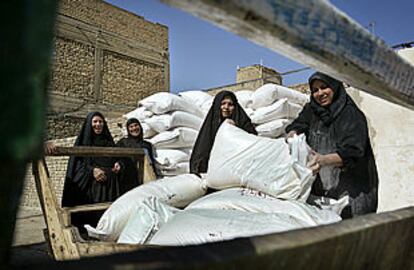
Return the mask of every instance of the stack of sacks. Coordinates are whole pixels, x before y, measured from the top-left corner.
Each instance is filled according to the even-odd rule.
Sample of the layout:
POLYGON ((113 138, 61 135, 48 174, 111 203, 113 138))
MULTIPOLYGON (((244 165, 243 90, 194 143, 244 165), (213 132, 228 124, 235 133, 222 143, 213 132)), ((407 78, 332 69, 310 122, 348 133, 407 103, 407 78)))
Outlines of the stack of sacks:
POLYGON ((197 137, 201 125, 203 120, 204 114, 200 109, 200 105, 208 98, 212 98, 211 96, 200 91, 193 91, 184 97, 165 92, 157 93, 145 98, 138 103, 139 107, 135 110, 124 115, 124 117, 129 118, 134 117, 140 119, 144 132, 144 138, 153 144, 157 153, 162 157, 155 159, 160 162, 157 165, 163 175, 169 176, 177 175, 189 172, 189 154, 197 137), (192 96, 196 101, 190 99, 192 96))
POLYGON ((251 119, 252 123, 256 125, 256 129, 259 135, 260 136, 272 138, 277 138, 283 135, 285 127, 295 118, 302 109, 304 105, 309 101, 308 96, 297 91, 277 84, 266 84, 253 91, 243 90, 235 92, 240 104, 244 109, 251 119))
POLYGON ((139 208, 144 204, 143 202, 152 197, 157 198, 160 202, 164 203, 170 207, 183 207, 205 194, 206 190, 205 182, 194 174, 185 174, 180 176, 170 177, 166 177, 162 179, 144 184, 129 191, 116 200, 105 212, 97 224, 96 229, 88 225, 84 225, 87 231, 89 236, 104 241, 116 241, 124 229, 126 225, 134 214, 139 212, 139 208))
POLYGON ((305 202, 309 195, 310 187, 314 179, 311 175, 311 171, 305 166, 309 155, 309 150, 303 135, 292 138, 288 144, 282 139, 277 140, 253 136, 234 126, 223 123, 217 134, 210 158, 209 169, 206 178, 207 186, 222 190, 196 200, 191 203, 183 210, 175 208, 157 198, 147 198, 129 219, 118 239, 118 243, 133 243, 159 245, 188 245, 227 240, 236 238, 267 234, 337 222, 341 220, 339 213, 345 205, 335 208, 338 212, 310 205, 305 202), (256 166, 260 163, 265 163, 265 167, 256 166), (271 149, 262 155, 263 149, 271 149))

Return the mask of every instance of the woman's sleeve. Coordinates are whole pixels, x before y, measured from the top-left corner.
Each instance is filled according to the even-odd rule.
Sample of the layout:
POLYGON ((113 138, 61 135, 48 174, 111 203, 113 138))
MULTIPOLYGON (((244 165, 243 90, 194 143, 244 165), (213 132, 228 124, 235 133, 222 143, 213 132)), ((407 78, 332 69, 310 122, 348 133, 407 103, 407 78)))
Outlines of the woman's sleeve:
POLYGON ((71 180, 75 183, 83 190, 87 188, 88 187, 91 180, 93 180, 93 167, 89 165, 85 158, 81 158, 76 160, 76 165, 73 179, 71 180))
POLYGON ((312 113, 313 113, 309 103, 307 103, 299 114, 299 116, 290 124, 285 128, 286 133, 288 133, 293 130, 294 131, 295 131, 299 134, 308 132, 309 126, 311 119, 312 113))
POLYGON ((366 119, 362 112, 355 108, 351 107, 349 108, 345 108, 345 111, 337 118, 335 122, 335 126, 337 139, 337 153, 341 158, 343 162, 343 167, 346 168, 352 167, 357 161, 365 155, 365 151, 367 146, 368 138, 368 129, 366 119))

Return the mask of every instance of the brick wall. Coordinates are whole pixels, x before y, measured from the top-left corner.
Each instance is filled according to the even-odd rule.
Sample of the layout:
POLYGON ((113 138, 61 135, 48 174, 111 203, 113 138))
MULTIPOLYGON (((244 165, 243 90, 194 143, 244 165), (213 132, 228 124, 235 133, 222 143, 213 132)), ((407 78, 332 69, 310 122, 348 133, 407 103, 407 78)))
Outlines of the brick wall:
POLYGON ((51 81, 49 90, 51 102, 48 111, 47 139, 63 138, 75 135, 79 129, 80 124, 89 111, 99 110, 107 117, 118 117, 134 108, 139 100, 156 92, 169 91, 169 70, 168 27, 147 21, 144 18, 118 8, 99 0, 62 0, 59 7, 56 26, 51 81))

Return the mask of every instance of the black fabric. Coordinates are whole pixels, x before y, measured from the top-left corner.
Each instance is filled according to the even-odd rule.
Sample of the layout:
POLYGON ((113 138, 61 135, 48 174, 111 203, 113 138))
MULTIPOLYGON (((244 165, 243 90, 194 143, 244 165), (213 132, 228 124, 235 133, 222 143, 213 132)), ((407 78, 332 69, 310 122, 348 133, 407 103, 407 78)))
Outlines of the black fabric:
MULTIPOLYGON (((117 175, 111 171, 116 159, 109 157, 80 157, 74 156, 69 159, 67 169, 62 199, 62 206, 65 207, 93 203, 112 201, 116 199, 119 195, 119 191, 117 175), (107 179, 103 182, 97 182, 93 176, 93 168, 99 168, 105 171, 107 179)), ((115 145, 105 120, 102 114, 98 112, 92 112, 87 115, 80 132, 75 142, 74 146, 87 146, 114 147, 115 145), (104 121, 103 131, 100 135, 95 134, 92 128, 92 118, 99 115, 104 121)))
POLYGON ((316 179, 312 188, 312 193, 319 196, 325 196, 338 199, 346 195, 350 195, 350 205, 343 216, 348 217, 377 211, 377 204, 378 176, 374 157, 369 138, 366 118, 346 92, 342 83, 324 74, 317 72, 309 78, 309 87, 316 78, 326 83, 334 92, 334 97, 331 105, 324 107, 320 106, 312 97, 309 103, 305 105, 298 117, 286 129, 287 133, 294 130, 298 133, 305 133, 309 145, 317 152, 322 154, 337 153, 343 161, 343 168, 328 168, 321 170, 316 179))
POLYGON ((235 122, 236 126, 250 133, 257 135, 257 133, 250 119, 238 102, 234 93, 229 91, 222 91, 215 96, 213 103, 203 123, 194 146, 190 160, 190 172, 193 173, 198 174, 207 172, 209 158, 216 134, 221 124, 225 120, 221 114, 221 102, 225 97, 229 97, 233 102, 235 107, 233 112, 229 119, 231 119, 235 122))
MULTIPOLYGON (((149 142, 143 139, 143 131, 142 126, 138 119, 132 118, 127 120, 126 126, 128 134, 127 138, 123 138, 118 141, 116 145, 117 147, 132 148, 142 148, 146 153, 150 159, 150 161, 156 175, 159 176, 160 174, 158 170, 155 165, 155 156, 156 156, 153 145, 149 142), (138 123, 141 131, 139 135, 135 137, 131 135, 128 129, 129 125, 133 123, 138 123)), ((138 179, 137 160, 130 158, 125 158, 121 160, 122 168, 120 175, 120 190, 121 194, 122 194, 139 185, 143 184, 143 179, 138 179)))

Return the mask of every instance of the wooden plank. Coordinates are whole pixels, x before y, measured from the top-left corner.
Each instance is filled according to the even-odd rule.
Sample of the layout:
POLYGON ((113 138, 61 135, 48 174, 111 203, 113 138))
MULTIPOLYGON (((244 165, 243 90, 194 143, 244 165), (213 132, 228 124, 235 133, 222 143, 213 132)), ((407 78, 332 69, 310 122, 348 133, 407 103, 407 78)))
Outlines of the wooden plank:
POLYGON ((230 0, 226 1, 212 0, 162 0, 160 1, 184 10, 196 16, 211 22, 225 29, 248 39, 258 44, 283 54, 294 60, 335 77, 355 87, 379 97, 412 109, 414 108, 414 67, 401 58, 383 42, 325 0, 230 0))
POLYGON ((102 156, 123 157, 134 157, 138 158, 143 161, 145 153, 143 149, 133 148, 129 148, 107 147, 98 147, 81 146, 77 147, 56 147, 56 151, 52 154, 49 154, 49 156, 85 156, 83 157, 92 156, 102 156))
POLYGON ((79 259, 80 255, 76 246, 71 240, 71 235, 65 232, 64 223, 54 190, 50 183, 48 173, 47 173, 44 161, 39 161, 33 166, 36 166, 35 175, 36 187, 46 224, 47 228, 49 244, 53 253, 54 258, 58 260, 79 259))

